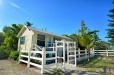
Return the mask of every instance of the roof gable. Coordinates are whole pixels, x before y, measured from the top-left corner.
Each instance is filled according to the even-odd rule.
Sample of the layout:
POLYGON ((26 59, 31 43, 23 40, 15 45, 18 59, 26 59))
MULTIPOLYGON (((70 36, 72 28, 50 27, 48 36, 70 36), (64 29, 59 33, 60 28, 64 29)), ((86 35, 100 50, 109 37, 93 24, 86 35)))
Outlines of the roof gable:
POLYGON ((20 37, 22 34, 27 28, 26 26, 23 26, 17 35, 17 37, 20 37))

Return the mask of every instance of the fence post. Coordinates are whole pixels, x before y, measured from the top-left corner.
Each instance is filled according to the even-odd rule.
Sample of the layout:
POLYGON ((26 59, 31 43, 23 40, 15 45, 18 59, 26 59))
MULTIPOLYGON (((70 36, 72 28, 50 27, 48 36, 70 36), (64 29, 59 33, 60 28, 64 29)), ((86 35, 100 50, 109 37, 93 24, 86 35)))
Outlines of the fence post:
POLYGON ((93 58, 95 56, 95 52, 94 48, 92 48, 93 50, 93 58))
POLYGON ((30 66, 30 61, 31 51, 31 47, 30 50, 28 52, 28 61, 27 68, 31 67, 30 66))
POLYGON ((87 60, 87 50, 85 48, 85 56, 87 60))
POLYGON ((45 73, 44 72, 44 68, 46 61, 46 57, 45 48, 43 46, 42 53, 42 63, 41 74, 45 73))
POLYGON ((20 59, 21 53, 21 48, 19 51, 19 57, 18 63, 19 65, 20 61, 21 57, 20 59))
POLYGON ((108 50, 106 50, 107 54, 107 58, 108 56, 108 50))
POLYGON ((80 60, 80 47, 78 50, 79 62, 80 60))

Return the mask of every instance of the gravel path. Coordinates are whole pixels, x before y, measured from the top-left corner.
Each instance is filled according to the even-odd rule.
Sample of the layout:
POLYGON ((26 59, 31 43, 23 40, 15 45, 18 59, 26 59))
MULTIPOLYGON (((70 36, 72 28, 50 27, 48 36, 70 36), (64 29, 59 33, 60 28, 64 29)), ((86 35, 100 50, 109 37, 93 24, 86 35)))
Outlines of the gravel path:
POLYGON ((6 60, 0 60, 0 75, 42 75, 40 73, 36 72, 31 69, 29 69, 16 63, 17 62, 6 60))

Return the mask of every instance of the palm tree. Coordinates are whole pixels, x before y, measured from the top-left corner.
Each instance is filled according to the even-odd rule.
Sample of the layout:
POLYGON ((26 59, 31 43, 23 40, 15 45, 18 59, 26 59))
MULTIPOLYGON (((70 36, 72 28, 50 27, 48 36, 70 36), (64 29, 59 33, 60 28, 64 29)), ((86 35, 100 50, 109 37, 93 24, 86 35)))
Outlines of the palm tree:
POLYGON ((95 41, 94 38, 93 34, 90 34, 90 30, 86 27, 85 26, 84 22, 83 20, 81 24, 82 28, 82 29, 78 31, 79 43, 83 46, 88 50, 88 62, 90 58, 90 50, 92 46, 93 46, 95 41))

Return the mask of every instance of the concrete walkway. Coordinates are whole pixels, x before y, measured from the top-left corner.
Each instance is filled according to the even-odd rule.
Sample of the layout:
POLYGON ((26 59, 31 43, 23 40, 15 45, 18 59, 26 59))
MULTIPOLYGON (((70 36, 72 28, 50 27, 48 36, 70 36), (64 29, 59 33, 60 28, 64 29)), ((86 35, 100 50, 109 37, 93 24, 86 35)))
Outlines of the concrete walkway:
MULTIPOLYGON (((78 67, 76 69, 76 66, 72 65, 67 65, 69 64, 65 63, 65 67, 66 65, 65 70, 65 75, 102 75, 100 73, 94 72, 88 72, 84 69, 86 68, 82 68, 78 67)), ((51 70, 55 68, 55 66, 50 67, 52 66, 48 67, 48 70, 45 71, 47 71, 51 70)), ((57 67, 58 68, 62 69, 62 64, 58 64, 57 67)), ((105 74, 104 73, 104 75, 105 75, 105 74)))

